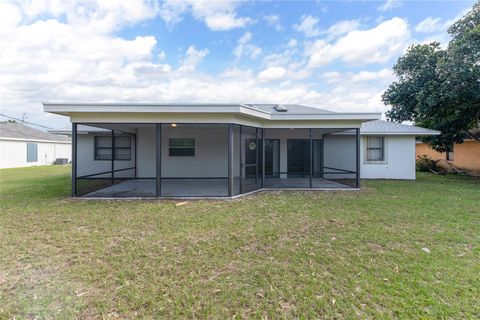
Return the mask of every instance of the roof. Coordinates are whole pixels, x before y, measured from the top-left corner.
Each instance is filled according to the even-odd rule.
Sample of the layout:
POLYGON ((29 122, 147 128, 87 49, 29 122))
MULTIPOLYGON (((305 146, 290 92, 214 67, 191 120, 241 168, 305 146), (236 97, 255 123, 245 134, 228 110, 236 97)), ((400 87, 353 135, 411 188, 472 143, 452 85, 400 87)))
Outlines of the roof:
MULTIPOLYGON (((282 104, 287 110, 286 112, 290 114, 333 114, 337 113, 329 110, 322 109, 315 107, 311 107, 302 105, 294 104, 282 104)), ((275 108, 276 104, 246 104, 244 105, 252 108, 267 112, 271 114, 279 114, 275 108)))
MULTIPOLYGON (((97 132, 95 133, 100 132, 110 133, 111 131, 112 130, 102 128, 78 124, 77 127, 77 133, 81 134, 82 133, 97 132)), ((71 135, 72 131, 72 126, 70 125, 71 126, 67 126, 55 129, 48 130, 49 133, 60 135, 71 135)))
POLYGON ((280 112, 275 108, 278 104, 218 104, 213 103, 185 104, 127 103, 43 103, 44 107, 44 111, 68 116, 77 115, 81 113, 88 113, 92 114, 97 113, 108 113, 116 115, 130 113, 140 113, 147 114, 160 113, 180 116, 188 114, 194 114, 225 115, 229 114, 236 115, 240 115, 261 120, 349 120, 367 121, 379 119, 381 115, 380 113, 365 113, 335 112, 315 107, 293 104, 287 104, 279 105, 286 107, 287 112, 280 112))
POLYGON ((470 130, 469 129, 469 134, 472 136, 467 136, 466 139, 470 139, 472 140, 476 139, 480 140, 480 127, 478 127, 478 128, 470 130))
POLYGON ((432 130, 416 126, 397 123, 381 120, 376 120, 362 123, 360 131, 362 135, 412 135, 416 136, 427 135, 438 135, 441 133, 440 131, 432 130))
POLYGON ((69 142, 70 138, 66 136, 59 135, 41 131, 37 129, 32 128, 19 123, 11 122, 0 122, 0 139, 19 140, 47 141, 58 142, 69 142))

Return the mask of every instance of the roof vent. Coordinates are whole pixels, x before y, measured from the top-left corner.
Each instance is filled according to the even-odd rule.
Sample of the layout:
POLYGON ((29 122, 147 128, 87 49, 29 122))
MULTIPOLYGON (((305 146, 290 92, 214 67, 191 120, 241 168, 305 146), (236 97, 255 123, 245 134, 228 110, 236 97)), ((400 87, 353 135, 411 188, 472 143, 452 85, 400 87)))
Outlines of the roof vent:
POLYGON ((286 106, 278 104, 279 105, 275 105, 274 107, 277 112, 287 112, 288 110, 286 106))

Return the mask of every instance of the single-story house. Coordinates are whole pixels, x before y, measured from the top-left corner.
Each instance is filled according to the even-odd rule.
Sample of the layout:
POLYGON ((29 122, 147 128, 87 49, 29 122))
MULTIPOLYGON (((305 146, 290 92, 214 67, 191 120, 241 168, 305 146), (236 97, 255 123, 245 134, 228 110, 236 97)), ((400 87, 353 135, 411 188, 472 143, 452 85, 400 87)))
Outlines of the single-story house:
POLYGON ((61 159, 65 162, 71 161, 71 141, 69 137, 64 135, 59 135, 41 131, 19 123, 6 121, 8 122, 0 122, 0 168, 8 168, 32 166, 49 165, 61 159))
POLYGON ((415 179, 415 136, 437 134, 438 132, 417 127, 379 121, 380 113, 341 113, 299 105, 249 104, 200 104, 44 103, 44 111, 71 117, 72 129, 60 133, 71 133, 73 146, 72 167, 72 196, 103 197, 232 197, 262 189, 358 189, 362 178, 415 179))
POLYGON ((416 146, 416 157, 426 156, 434 160, 439 160, 438 164, 448 171, 462 170, 473 175, 480 175, 480 128, 469 131, 469 136, 465 139, 463 143, 453 145, 450 152, 445 152, 441 153, 436 151, 426 144, 420 141, 417 141, 416 146))

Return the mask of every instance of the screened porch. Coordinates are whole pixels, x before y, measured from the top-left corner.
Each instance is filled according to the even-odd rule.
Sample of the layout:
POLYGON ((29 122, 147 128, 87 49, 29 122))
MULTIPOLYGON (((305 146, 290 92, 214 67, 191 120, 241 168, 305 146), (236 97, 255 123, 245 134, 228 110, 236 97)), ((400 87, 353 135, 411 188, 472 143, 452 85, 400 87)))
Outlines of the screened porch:
POLYGON ((73 159, 72 164, 72 195, 76 197, 109 198, 137 197, 146 198, 150 197, 171 198, 232 197, 264 189, 359 189, 359 130, 348 128, 261 128, 228 123, 223 124, 185 123, 73 123, 72 128, 73 159))

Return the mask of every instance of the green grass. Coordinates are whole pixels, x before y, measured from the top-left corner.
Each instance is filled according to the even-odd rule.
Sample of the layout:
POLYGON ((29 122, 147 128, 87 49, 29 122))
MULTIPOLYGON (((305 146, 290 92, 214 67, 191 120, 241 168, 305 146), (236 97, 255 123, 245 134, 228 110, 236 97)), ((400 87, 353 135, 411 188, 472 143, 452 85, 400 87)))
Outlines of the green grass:
POLYGON ((382 318, 469 319, 480 318, 480 180, 468 177, 419 174, 417 181, 366 181, 361 192, 284 192, 262 193, 231 201, 190 201, 185 205, 176 207, 173 201, 83 201, 69 199, 69 167, 50 167, 0 170, 0 318, 220 318, 382 318))

